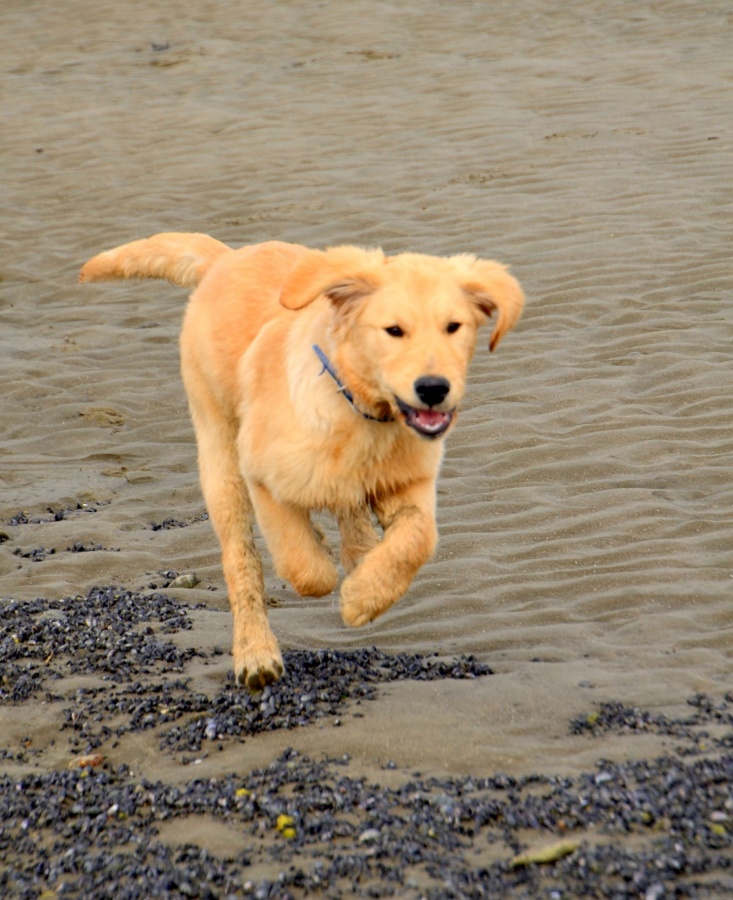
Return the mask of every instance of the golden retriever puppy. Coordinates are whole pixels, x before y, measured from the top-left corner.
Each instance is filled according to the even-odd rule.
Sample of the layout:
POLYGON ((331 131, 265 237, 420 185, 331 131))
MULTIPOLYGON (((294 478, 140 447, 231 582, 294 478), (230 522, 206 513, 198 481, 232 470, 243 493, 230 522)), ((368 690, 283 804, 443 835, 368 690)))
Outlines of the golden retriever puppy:
POLYGON ((193 290, 181 333, 181 366, 198 444, 200 479, 210 518, 219 539, 233 617, 233 662, 236 681, 256 691, 284 672, 280 650, 268 622, 261 563, 253 542, 253 518, 257 521, 278 572, 300 595, 323 596, 335 590, 339 574, 319 528, 311 524, 311 510, 329 510, 339 525, 344 578, 339 605, 345 624, 359 627, 384 613, 401 597, 436 547, 436 481, 443 452, 443 439, 455 421, 479 327, 496 313, 491 349, 522 314, 523 296, 518 282, 500 264, 466 255, 444 258, 408 253, 387 257, 382 251, 343 246, 321 251, 274 241, 234 250, 205 235, 169 233, 133 242, 95 256, 80 270, 82 282, 132 278, 162 278, 193 290), (373 516, 384 531, 381 541, 374 529, 373 516))

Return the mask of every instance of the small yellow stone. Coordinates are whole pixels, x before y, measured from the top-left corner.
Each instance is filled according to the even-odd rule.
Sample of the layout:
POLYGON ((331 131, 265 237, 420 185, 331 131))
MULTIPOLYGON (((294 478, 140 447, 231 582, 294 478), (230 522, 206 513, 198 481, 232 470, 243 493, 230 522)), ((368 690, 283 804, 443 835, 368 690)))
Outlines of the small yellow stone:
POLYGON ((276 829, 280 832, 284 834, 286 829, 294 830, 292 826, 294 826, 294 820, 292 816, 286 814, 282 814, 277 817, 276 824, 276 829))

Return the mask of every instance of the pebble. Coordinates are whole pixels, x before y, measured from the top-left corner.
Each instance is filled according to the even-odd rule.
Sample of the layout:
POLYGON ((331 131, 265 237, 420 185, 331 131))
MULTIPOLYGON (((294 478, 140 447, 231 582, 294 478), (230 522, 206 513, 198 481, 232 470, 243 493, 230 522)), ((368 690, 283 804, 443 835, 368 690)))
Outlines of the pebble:
POLYGON ((187 573, 176 576, 168 586, 174 588, 185 588, 189 589, 194 587, 200 583, 200 580, 195 573, 187 573))

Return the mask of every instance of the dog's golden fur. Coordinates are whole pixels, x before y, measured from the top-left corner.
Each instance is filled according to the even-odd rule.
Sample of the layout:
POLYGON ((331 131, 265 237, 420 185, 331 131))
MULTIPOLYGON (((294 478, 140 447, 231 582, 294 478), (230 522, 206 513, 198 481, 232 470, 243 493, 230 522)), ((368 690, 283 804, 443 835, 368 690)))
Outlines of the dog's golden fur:
POLYGON ((341 612, 345 624, 359 627, 385 612, 405 593, 415 573, 434 551, 437 538, 435 520, 436 480, 443 451, 442 434, 452 425, 480 325, 496 312, 491 348, 518 321, 524 301, 520 287, 501 265, 466 255, 440 258, 408 253, 386 258, 381 251, 342 247, 321 251, 274 241, 234 250, 207 235, 161 234, 99 254, 81 269, 81 282, 152 276, 194 289, 181 333, 182 372, 198 442, 200 478, 209 514, 221 544, 223 564, 234 621, 233 650, 235 678, 254 690, 279 677, 284 669, 278 645, 268 623, 261 564, 253 543, 253 515, 257 520, 278 571, 301 595, 322 596, 335 589, 339 576, 320 530, 310 522, 311 510, 329 510, 337 520, 341 537, 341 561, 346 574, 341 589, 341 612), (314 344, 324 350, 344 391, 315 354, 314 344), (374 513, 385 534, 380 541, 371 522, 374 513))

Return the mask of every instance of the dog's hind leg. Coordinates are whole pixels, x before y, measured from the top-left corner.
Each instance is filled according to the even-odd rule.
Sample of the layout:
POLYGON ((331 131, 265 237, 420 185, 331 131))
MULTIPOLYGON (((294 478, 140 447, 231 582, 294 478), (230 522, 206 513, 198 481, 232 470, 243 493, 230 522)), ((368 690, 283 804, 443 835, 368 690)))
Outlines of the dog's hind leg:
POLYGON ((347 575, 358 565, 366 554, 380 541, 372 522, 371 510, 366 505, 359 508, 340 511, 337 516, 341 539, 341 562, 347 575))
POLYGON ((237 424, 220 408, 194 363, 184 356, 183 373, 198 444, 200 480, 210 518, 221 545, 223 569, 228 588, 230 604, 233 616, 233 657, 235 682, 255 691, 278 679, 283 671, 283 663, 277 641, 270 627, 267 616, 262 567, 253 539, 253 510, 246 486, 240 472, 236 448, 237 424))
POLYGON ((312 524, 307 510, 277 502, 263 485, 250 482, 249 487, 258 523, 272 556, 275 568, 279 576, 287 580, 301 596, 323 596, 333 591, 338 581, 338 573, 325 544, 321 530, 312 524))

